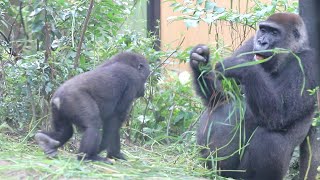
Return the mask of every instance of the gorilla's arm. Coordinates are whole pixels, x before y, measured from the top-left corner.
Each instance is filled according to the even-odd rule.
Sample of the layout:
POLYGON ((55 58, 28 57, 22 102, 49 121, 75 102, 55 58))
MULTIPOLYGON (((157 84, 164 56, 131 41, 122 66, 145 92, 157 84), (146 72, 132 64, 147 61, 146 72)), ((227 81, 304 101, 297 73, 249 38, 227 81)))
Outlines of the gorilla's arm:
MULTIPOLYGON (((200 44, 192 49, 190 53, 190 64, 193 74, 193 79, 197 95, 199 95, 206 106, 213 107, 220 101, 223 101, 225 98, 222 91, 221 86, 221 81, 216 78, 215 74, 212 70, 212 67, 210 61, 210 53, 209 49, 206 45, 200 44)), ((251 52, 253 49, 253 44, 254 38, 252 37, 246 41, 233 53, 231 57, 236 58, 239 54, 242 59, 251 60, 254 56, 251 54, 245 55, 241 55, 243 53, 251 52)))
POLYGON ((272 82, 272 80, 264 71, 259 65, 254 68, 248 68, 251 75, 247 75, 244 79, 243 77, 241 82, 244 86, 244 90, 247 103, 259 124, 260 125, 269 129, 274 130, 279 129, 280 131, 287 122, 284 125, 285 119, 284 114, 285 109, 282 97, 276 93, 275 89, 276 84, 272 82))
POLYGON ((318 85, 316 79, 317 74, 315 65, 316 61, 313 50, 307 50, 297 55, 299 55, 303 68, 304 74, 302 74, 302 71, 298 64, 297 58, 293 58, 294 63, 295 62, 294 66, 288 75, 284 73, 284 79, 286 79, 292 83, 292 86, 284 85, 283 87, 284 91, 282 91, 284 98, 285 102, 284 111, 284 121, 283 126, 289 125, 297 120, 302 120, 305 118, 312 118, 313 113, 315 109, 316 96, 309 93, 308 90, 313 89, 318 85), (303 93, 301 94, 302 89, 303 93), (305 85, 304 81, 305 79, 305 85))
MULTIPOLYGON (((314 97, 309 95, 309 93, 305 90, 315 88, 315 82, 313 74, 314 72, 312 65, 312 53, 308 51, 299 55, 302 63, 305 74, 303 75, 296 59, 291 59, 291 63, 287 64, 285 68, 275 77, 267 72, 259 65, 251 66, 243 68, 236 68, 236 69, 224 72, 227 77, 233 77, 240 80, 241 84, 243 84, 247 103, 254 114, 260 126, 262 126, 272 130, 284 130, 295 121, 300 119, 311 113, 314 109, 314 97), (301 96, 301 91, 303 87, 303 77, 306 80, 303 94, 301 96)), ((233 66, 232 63, 236 64, 240 60, 233 60, 233 59, 223 64, 228 67, 233 66)), ((280 61, 281 59, 276 59, 280 61)))
POLYGON ((214 72, 212 71, 212 67, 210 61, 210 55, 209 48, 205 45, 199 44, 192 49, 190 53, 190 64, 193 74, 193 79, 195 87, 196 92, 201 98, 206 107, 214 107, 219 101, 224 99, 223 92, 218 90, 217 91, 216 83, 220 83, 221 82, 216 79, 214 72))

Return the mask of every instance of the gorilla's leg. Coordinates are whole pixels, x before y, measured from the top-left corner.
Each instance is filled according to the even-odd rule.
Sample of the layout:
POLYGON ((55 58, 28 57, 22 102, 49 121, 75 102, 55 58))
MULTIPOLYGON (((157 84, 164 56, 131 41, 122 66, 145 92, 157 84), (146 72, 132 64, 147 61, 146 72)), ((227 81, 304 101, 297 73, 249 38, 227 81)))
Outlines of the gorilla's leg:
POLYGON ((99 150, 98 154, 99 153, 103 151, 108 149, 107 148, 109 142, 107 142, 107 137, 110 136, 107 131, 108 131, 107 126, 111 123, 103 122, 103 132, 101 141, 99 149, 99 150))
POLYGON ((48 157, 54 157, 57 155, 57 151, 58 147, 62 146, 67 141, 71 138, 73 134, 73 130, 71 122, 67 120, 67 118, 60 115, 61 114, 57 109, 53 108, 52 111, 52 123, 54 131, 48 132, 39 132, 35 135, 35 139, 39 145, 43 150, 48 157))
POLYGON ((317 138, 320 138, 320 130, 315 127, 311 127, 309 131, 308 135, 301 145, 300 146, 300 180, 305 179, 305 176, 306 178, 311 180, 316 179, 317 173, 317 167, 320 166, 320 140, 317 138), (311 149, 311 154, 312 156, 310 158, 310 151, 311 149), (306 177, 306 173, 308 173, 307 175, 306 177))
POLYGON ((83 158, 87 160, 102 161, 103 161, 103 158, 102 158, 97 155, 98 153, 98 149, 101 139, 101 135, 99 127, 87 127, 86 129, 85 127, 83 134, 79 150, 79 153, 83 153, 85 157, 84 157, 81 155, 78 156, 79 161, 80 160, 83 158))
POLYGON ((124 119, 125 119, 124 116, 117 116, 113 117, 104 122, 103 131, 102 141, 100 147, 100 151, 104 150, 106 149, 108 154, 107 157, 109 158, 113 158, 126 160, 126 159, 119 149, 121 149, 120 138, 120 128, 124 119))
POLYGON ((57 149, 59 146, 59 141, 57 141, 51 138, 47 133, 43 132, 39 132, 35 135, 35 139, 38 144, 43 151, 44 151, 47 156, 52 158, 56 156, 57 154, 57 149))
POLYGON ((83 128, 83 133, 80 145, 79 151, 80 155, 78 157, 79 160, 83 159, 86 160, 101 161, 108 162, 103 158, 99 156, 98 155, 99 151, 99 147, 101 140, 101 133, 102 121, 100 117, 100 112, 98 107, 96 103, 94 102, 90 103, 89 104, 90 100, 87 105, 85 110, 81 112, 78 112, 77 120, 76 124, 81 127, 82 130, 83 128))
POLYGON ((289 143, 287 138, 281 132, 277 132, 269 131, 263 128, 258 127, 249 143, 249 146, 245 150, 244 156, 241 160, 239 170, 245 170, 246 172, 242 174, 238 176, 247 180, 282 180, 286 173, 288 169, 291 156, 293 149, 289 143))

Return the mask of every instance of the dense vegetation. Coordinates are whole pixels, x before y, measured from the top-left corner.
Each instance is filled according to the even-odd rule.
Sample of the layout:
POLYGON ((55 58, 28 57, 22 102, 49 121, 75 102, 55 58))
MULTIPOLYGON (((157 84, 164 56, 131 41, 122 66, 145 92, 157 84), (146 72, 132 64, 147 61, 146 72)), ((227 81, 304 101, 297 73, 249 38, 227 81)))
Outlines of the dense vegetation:
MULTIPOLYGON (((162 67, 173 57, 179 59, 182 64, 188 60, 188 49, 177 48, 166 51, 154 51, 155 37, 141 28, 133 28, 134 21, 132 17, 146 0, 121 0, 85 1, 61 0, 54 1, 40 0, 23 1, 13 0, 5 0, 0 2, 0 133, 0 172, 5 171, 4 176, 8 176, 29 177, 53 178, 66 177, 88 177, 92 178, 115 177, 168 177, 193 178, 190 176, 205 177, 214 177, 216 172, 204 170, 198 160, 197 149, 195 142, 195 129, 198 116, 202 110, 201 102, 193 93, 190 80, 184 73, 180 77, 162 67), (123 127, 123 140, 124 152, 131 159, 127 162, 120 162, 115 166, 109 166, 96 163, 83 165, 78 163, 70 152, 74 151, 78 144, 78 134, 64 147, 60 159, 46 160, 34 144, 33 137, 37 130, 50 128, 49 100, 52 94, 59 85, 67 79, 77 74, 90 70, 116 53, 129 50, 141 53, 147 57, 152 68, 152 76, 148 79, 146 96, 136 101, 129 120, 123 127)), ((277 11, 297 11, 297 2, 289 3, 285 0, 274 0, 268 4, 255 0, 255 6, 243 14, 231 8, 226 9, 209 0, 186 1, 182 3, 172 0, 168 2, 175 11, 179 11, 184 15, 180 17, 172 17, 169 21, 184 20, 188 28, 196 27, 201 20, 210 26, 218 24, 223 21, 233 24, 239 24, 255 29, 256 22, 277 11)), ((217 46, 212 48, 214 59, 220 59, 227 50, 217 46)), ((315 120, 315 125, 320 122, 315 120)))

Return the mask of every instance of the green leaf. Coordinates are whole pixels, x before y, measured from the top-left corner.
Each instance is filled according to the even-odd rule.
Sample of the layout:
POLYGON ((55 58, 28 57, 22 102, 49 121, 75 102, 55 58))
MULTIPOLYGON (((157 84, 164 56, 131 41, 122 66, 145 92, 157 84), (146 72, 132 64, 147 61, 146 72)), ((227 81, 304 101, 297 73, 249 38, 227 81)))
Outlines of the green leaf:
POLYGON ((48 95, 51 91, 52 93, 52 87, 53 87, 52 83, 48 82, 45 87, 45 91, 48 95))
POLYGON ((199 5, 203 5, 201 4, 205 1, 203 0, 197 0, 197 4, 199 5))
POLYGON ((178 6, 173 8, 173 12, 182 11, 187 8, 183 6, 178 6))
POLYGON ((212 23, 214 20, 213 14, 207 14, 205 18, 202 18, 202 20, 208 24, 212 23))
POLYGON ((52 42, 51 47, 51 48, 55 50, 56 49, 60 46, 60 40, 58 39, 56 39, 52 42))
POLYGON ((185 19, 184 21, 187 27, 188 28, 193 27, 197 27, 199 23, 199 20, 185 19))
POLYGON ((86 58, 85 57, 81 55, 80 58, 79 63, 79 67, 84 68, 85 68, 86 62, 86 58))
POLYGON ((200 18, 203 13, 203 11, 196 11, 193 16, 195 18, 200 18))
POLYGON ((190 8, 186 8, 182 10, 182 13, 186 13, 185 14, 194 12, 194 10, 190 8))
POLYGON ((29 16, 31 17, 36 15, 40 13, 44 8, 36 8, 35 10, 31 12, 29 16))
POLYGON ((63 21, 67 20, 71 15, 71 12, 69 11, 64 11, 60 13, 59 12, 60 17, 63 21))
POLYGON ((35 33, 33 32, 38 32, 42 31, 43 28, 45 24, 44 25, 44 21, 40 21, 40 20, 32 24, 32 32, 35 33))
POLYGON ((214 10, 214 12, 220 14, 218 13, 223 13, 225 10, 225 8, 219 7, 215 7, 214 10))
POLYGON ((216 3, 212 2, 211 2, 207 0, 205 3, 205 9, 206 11, 210 11, 214 9, 216 7, 216 3))
POLYGON ((176 7, 181 6, 181 4, 177 2, 173 3, 169 6, 172 7, 176 7))
POLYGON ((173 124, 175 124, 184 119, 185 114, 182 112, 183 113, 180 112, 175 118, 173 121, 173 124))

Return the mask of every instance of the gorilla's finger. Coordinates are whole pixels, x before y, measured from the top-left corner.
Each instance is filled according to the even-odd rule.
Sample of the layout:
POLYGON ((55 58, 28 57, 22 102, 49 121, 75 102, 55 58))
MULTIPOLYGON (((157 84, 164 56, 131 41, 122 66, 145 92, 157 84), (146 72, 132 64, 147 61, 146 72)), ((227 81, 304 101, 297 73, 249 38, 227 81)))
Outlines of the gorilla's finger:
POLYGON ((199 54, 204 55, 209 55, 210 54, 208 46, 204 45, 198 45, 194 51, 199 54))
POLYGON ((200 47, 196 49, 196 53, 201 54, 204 52, 202 46, 200 49, 200 47))
POLYGON ((203 47, 202 45, 202 50, 204 54, 209 54, 210 52, 209 51, 209 47, 204 45, 203 47))
POLYGON ((204 62, 204 63, 208 61, 202 56, 196 53, 192 53, 191 56, 191 60, 200 61, 200 62, 204 62))
POLYGON ((215 68, 215 70, 219 72, 223 72, 224 70, 224 66, 221 62, 217 62, 219 63, 216 63, 215 68))

